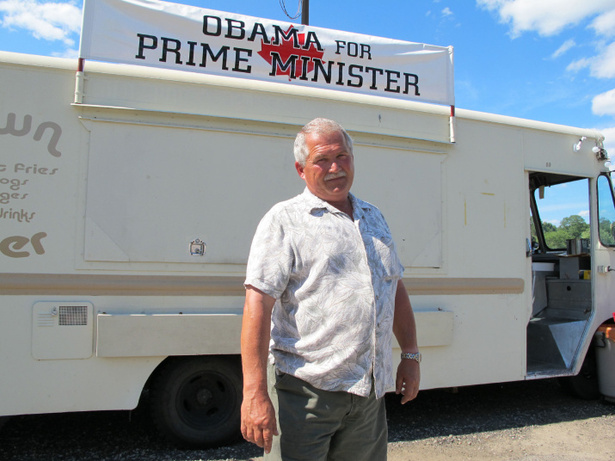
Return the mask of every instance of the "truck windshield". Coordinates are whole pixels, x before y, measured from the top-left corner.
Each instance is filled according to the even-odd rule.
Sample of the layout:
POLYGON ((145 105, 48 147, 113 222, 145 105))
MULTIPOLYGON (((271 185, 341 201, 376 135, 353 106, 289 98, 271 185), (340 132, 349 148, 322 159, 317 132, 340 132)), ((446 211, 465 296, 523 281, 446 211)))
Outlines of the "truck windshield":
POLYGON ((598 177, 597 187, 598 191, 598 202, 599 236, 601 243, 606 246, 615 246, 615 210, 612 187, 609 179, 605 174, 598 177))

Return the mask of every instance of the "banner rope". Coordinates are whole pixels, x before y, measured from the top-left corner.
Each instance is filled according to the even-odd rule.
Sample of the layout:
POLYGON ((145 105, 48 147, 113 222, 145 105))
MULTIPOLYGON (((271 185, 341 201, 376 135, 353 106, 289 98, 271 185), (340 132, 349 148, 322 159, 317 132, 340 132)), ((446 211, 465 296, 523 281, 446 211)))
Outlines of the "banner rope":
POLYGON ((289 19, 294 20, 298 18, 301 14, 301 0, 298 0, 298 7, 297 12, 295 16, 291 16, 286 9, 285 0, 279 0, 279 3, 283 11, 289 19))

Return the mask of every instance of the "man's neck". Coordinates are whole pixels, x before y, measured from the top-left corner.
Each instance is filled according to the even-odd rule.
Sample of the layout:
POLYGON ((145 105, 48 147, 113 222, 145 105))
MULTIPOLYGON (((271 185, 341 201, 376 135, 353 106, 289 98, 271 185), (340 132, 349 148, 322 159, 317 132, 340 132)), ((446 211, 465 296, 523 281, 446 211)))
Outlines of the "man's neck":
POLYGON ((350 198, 350 196, 348 196, 344 201, 338 202, 327 201, 329 204, 336 208, 340 211, 346 213, 352 220, 353 218, 353 209, 352 202, 350 198))

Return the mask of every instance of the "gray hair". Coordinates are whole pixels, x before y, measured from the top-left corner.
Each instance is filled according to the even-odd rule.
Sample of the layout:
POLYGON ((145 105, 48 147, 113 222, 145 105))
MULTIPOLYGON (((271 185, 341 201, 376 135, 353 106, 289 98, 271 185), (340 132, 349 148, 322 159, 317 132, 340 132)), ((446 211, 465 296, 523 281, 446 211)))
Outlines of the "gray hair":
POLYGON ((332 120, 323 118, 316 118, 305 125, 297 135, 294 144, 294 155, 295 159, 301 166, 305 166, 309 154, 306 142, 306 135, 313 133, 325 133, 340 132, 343 134, 347 148, 352 155, 353 151, 353 141, 344 128, 338 123, 332 120))

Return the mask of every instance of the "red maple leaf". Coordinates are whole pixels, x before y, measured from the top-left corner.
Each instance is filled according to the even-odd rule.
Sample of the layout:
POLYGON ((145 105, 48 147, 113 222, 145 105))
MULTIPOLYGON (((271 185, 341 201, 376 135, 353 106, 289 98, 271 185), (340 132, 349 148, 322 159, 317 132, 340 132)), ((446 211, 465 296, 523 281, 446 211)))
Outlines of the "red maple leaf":
MULTIPOLYGON (((319 51, 313 42, 308 49, 304 49, 305 39, 305 33, 298 34, 299 47, 295 48, 292 37, 286 40, 282 36, 282 40, 276 44, 265 44, 261 38, 261 50, 257 53, 271 65, 273 62, 272 52, 277 53, 283 63, 288 63, 292 56, 296 56, 294 77, 297 78, 301 77, 304 68, 302 57, 309 57, 309 61, 306 68, 307 73, 311 72, 314 68, 313 58, 322 59, 325 51, 319 51)), ((292 78, 290 65, 284 71, 277 66, 274 70, 276 75, 287 75, 292 78)), ((294 25, 291 25, 284 34, 288 36, 294 25)))

